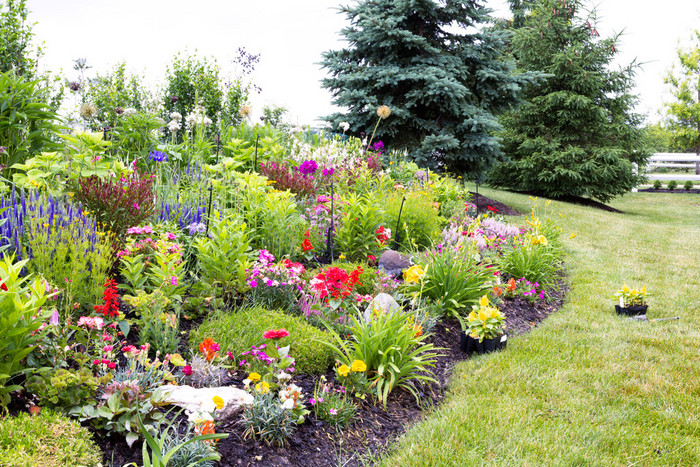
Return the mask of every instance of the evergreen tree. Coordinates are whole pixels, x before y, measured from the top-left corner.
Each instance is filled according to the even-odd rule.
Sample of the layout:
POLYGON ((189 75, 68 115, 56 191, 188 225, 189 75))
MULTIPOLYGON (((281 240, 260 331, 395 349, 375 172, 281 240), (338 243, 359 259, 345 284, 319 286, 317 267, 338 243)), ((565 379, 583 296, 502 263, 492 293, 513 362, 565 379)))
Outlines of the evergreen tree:
POLYGON ((323 85, 332 91, 335 104, 348 109, 347 113, 336 113, 326 118, 336 130, 342 122, 349 122, 351 134, 371 133, 377 119, 376 110, 383 105, 389 106, 392 115, 379 124, 375 138, 395 148, 406 148, 419 165, 436 169, 446 169, 461 174, 478 175, 502 157, 499 141, 494 135, 500 128, 496 115, 510 108, 517 100, 521 83, 530 80, 529 76, 515 76, 512 72, 513 64, 504 58, 506 32, 484 28, 490 19, 488 10, 477 0, 464 1, 450 0, 362 0, 354 6, 340 8, 351 24, 341 32, 349 44, 345 49, 325 52, 322 65, 330 71, 330 77, 323 80, 323 85))
MULTIPOLYGON (((700 156, 700 31, 695 31, 696 43, 690 48, 686 50, 680 48, 677 52, 680 64, 680 70, 676 73, 670 72, 664 81, 671 86, 671 92, 675 100, 666 104, 668 115, 668 126, 672 133, 675 146, 685 150, 693 150, 700 156)), ((700 163, 696 167, 696 173, 700 173, 700 163)))
POLYGON ((553 198, 572 196, 595 198, 605 202, 634 188, 642 179, 634 173, 633 163, 644 164, 648 157, 641 128, 642 118, 631 110, 636 101, 631 92, 636 64, 616 70, 610 70, 619 36, 602 39, 595 28, 595 13, 581 15, 582 4, 581 0, 538 0, 531 3, 524 19, 524 26, 515 30, 511 49, 521 69, 542 71, 550 76, 536 85, 527 86, 524 96, 527 103, 502 117, 504 149, 510 160, 498 165, 490 175, 489 181, 494 185, 541 194, 553 198))

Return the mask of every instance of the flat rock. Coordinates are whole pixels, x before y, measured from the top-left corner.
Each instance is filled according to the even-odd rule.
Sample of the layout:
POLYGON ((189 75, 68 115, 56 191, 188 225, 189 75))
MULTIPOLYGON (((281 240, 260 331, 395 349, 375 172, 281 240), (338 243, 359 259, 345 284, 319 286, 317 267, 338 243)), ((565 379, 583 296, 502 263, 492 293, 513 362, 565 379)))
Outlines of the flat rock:
POLYGON ((368 305, 365 310, 363 316, 366 323, 371 319, 371 313, 375 310, 381 310, 382 313, 392 313, 403 310, 401 307, 391 295, 384 293, 379 293, 368 305))
POLYGON ((383 252, 379 261, 379 269, 383 270, 389 275, 395 277, 399 276, 403 270, 409 268, 411 265, 411 258, 394 250, 388 250, 383 252))
POLYGON ((216 420, 228 420, 238 413, 242 411, 244 407, 252 405, 253 400, 253 396, 244 390, 229 386, 206 388, 196 388, 186 385, 181 386, 167 385, 157 388, 166 394, 164 402, 184 408, 190 418, 199 416, 199 414, 208 413, 214 414, 216 420), (224 400, 224 406, 221 410, 217 409, 213 399, 216 395, 220 397, 224 400))

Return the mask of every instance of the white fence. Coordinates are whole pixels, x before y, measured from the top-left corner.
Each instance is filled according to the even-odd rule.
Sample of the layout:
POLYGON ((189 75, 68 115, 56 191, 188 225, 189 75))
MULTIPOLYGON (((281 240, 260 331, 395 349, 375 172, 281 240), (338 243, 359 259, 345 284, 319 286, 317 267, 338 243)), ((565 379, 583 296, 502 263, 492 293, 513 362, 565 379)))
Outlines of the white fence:
POLYGON ((647 167, 647 172, 656 167, 679 168, 691 169, 690 173, 681 173, 677 172, 669 173, 646 173, 647 178, 651 180, 672 180, 683 181, 687 180, 700 181, 700 156, 690 153, 655 153, 649 160, 647 167))

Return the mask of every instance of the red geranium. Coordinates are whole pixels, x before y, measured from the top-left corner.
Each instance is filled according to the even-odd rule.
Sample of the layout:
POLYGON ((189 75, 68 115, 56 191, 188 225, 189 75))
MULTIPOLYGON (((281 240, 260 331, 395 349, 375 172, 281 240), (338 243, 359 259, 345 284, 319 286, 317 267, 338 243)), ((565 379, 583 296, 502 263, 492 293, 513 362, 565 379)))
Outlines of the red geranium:
POLYGON ((0 284, 0 289, 4 291, 8 291, 8 289, 5 283, 3 282, 1 283, 0 284))
POLYGON ((280 339, 289 336, 289 332, 285 329, 284 328, 280 329, 274 330, 269 330, 264 333, 263 336, 266 339, 280 339))
POLYGON ((304 235, 305 238, 302 243, 302 251, 307 252, 313 249, 313 246, 309 240, 310 234, 309 230, 307 230, 304 235))

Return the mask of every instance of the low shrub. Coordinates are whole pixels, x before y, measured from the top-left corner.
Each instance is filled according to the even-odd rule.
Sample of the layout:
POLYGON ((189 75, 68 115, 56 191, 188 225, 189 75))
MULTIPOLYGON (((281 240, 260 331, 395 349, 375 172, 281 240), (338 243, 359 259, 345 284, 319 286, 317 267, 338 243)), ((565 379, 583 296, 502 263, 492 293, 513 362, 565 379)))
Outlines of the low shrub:
POLYGON ((0 465, 7 466, 37 466, 82 465, 89 466, 100 465, 102 454, 93 441, 86 429, 81 427, 79 423, 44 408, 39 415, 32 417, 25 413, 21 413, 14 417, 5 417, 0 419, 0 465))
POLYGON ((678 184, 679 183, 675 180, 670 180, 667 185, 667 189, 670 190, 674 190, 677 188, 678 184))
POLYGON ((206 338, 211 338, 220 344, 222 354, 228 351, 232 352, 235 359, 240 360, 240 355, 254 346, 264 343, 263 333, 271 329, 283 328, 288 330, 290 334, 288 341, 291 345, 290 353, 296 360, 295 371, 305 374, 320 374, 325 373, 332 361, 333 353, 321 342, 330 342, 330 337, 324 332, 310 325, 300 318, 288 315, 276 310, 268 310, 259 306, 237 310, 233 312, 217 311, 208 317, 199 328, 190 333, 190 344, 193 350, 197 351, 199 344, 206 338))
POLYGON ((684 184, 683 188, 685 189, 683 190, 690 191, 694 186, 693 181, 689 180, 687 180, 684 184))
POLYGON ((662 182, 659 180, 655 180, 653 184, 653 188, 654 190, 658 190, 662 188, 662 182))
POLYGON ((430 197, 424 190, 420 192, 409 192, 404 195, 406 199, 401 210, 402 198, 400 194, 387 199, 385 204, 386 214, 385 219, 388 226, 392 229, 398 228, 394 233, 394 239, 398 244, 398 249, 402 251, 411 251, 416 248, 422 250, 430 247, 433 241, 441 233, 440 217, 438 213, 438 204, 434 204, 430 197))

